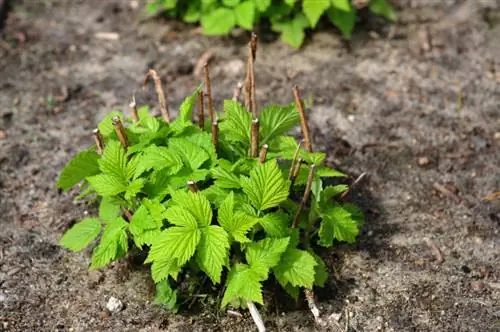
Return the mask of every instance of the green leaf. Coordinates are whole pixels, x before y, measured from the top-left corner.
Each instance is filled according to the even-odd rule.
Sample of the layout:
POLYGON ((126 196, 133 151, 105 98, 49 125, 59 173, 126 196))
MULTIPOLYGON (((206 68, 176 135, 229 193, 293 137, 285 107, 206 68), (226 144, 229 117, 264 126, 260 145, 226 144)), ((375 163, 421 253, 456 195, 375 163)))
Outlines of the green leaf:
MULTIPOLYGON (((316 175, 320 177, 345 177, 347 176, 343 173, 339 171, 329 167, 324 166, 320 166, 316 171, 316 175)), ((314 163, 317 164, 319 163, 314 163)))
POLYGON ((261 12, 262 12, 266 11, 271 4, 271 0, 254 0, 258 10, 261 12))
POLYGON ((181 157, 175 152, 171 149, 166 147, 159 147, 155 145, 151 145, 145 149, 139 158, 139 163, 135 171, 135 178, 139 177, 146 171, 153 169, 158 171, 168 168, 168 174, 175 174, 181 169, 183 165, 181 157))
POLYGON ((164 280, 170 276, 175 280, 177 279, 178 275, 182 268, 177 264, 177 259, 169 259, 167 256, 166 258, 158 259, 153 262, 151 266, 152 279, 156 284, 164 280))
POLYGON ((277 165, 276 160, 271 160, 251 171, 249 178, 242 176, 240 181, 244 192, 247 194, 251 203, 257 210, 262 211, 276 206, 288 198, 290 182, 284 179, 277 165))
POLYGON ((216 165, 218 161, 217 153, 215 147, 212 143, 211 138, 211 134, 204 132, 196 132, 196 133, 183 137, 195 145, 201 148, 207 152, 211 160, 210 167, 216 165))
POLYGON ((356 17, 357 17, 355 8, 351 7, 349 11, 342 10, 336 7, 331 7, 327 13, 330 20, 340 31, 343 37, 347 39, 351 37, 353 29, 354 29, 356 21, 356 17))
POLYGON ((382 16, 389 20, 389 21, 394 22, 396 21, 397 17, 393 7, 385 0, 371 0, 369 4, 369 8, 372 13, 382 16))
POLYGON ((180 156, 184 163, 189 166, 192 170, 196 170, 206 161, 211 157, 202 147, 193 143, 185 138, 171 138, 169 141, 169 148, 173 151, 180 156))
MULTIPOLYGON (((323 14, 331 5, 330 0, 303 0, 302 5, 303 11, 307 17, 310 23, 311 27, 315 27, 320 18, 323 14)), ((338 0, 334 0, 333 2, 338 2, 338 0)), ((343 0, 346 1, 348 0, 343 0)))
POLYGON ((253 27, 255 16, 255 12, 256 8, 253 1, 246 1, 237 5, 234 9, 236 19, 236 23, 241 27, 247 30, 251 30, 253 27))
POLYGON ((307 18, 304 14, 300 13, 292 20, 276 23, 272 25, 273 30, 281 32, 281 37, 282 41, 288 44, 297 49, 301 46, 304 40, 305 36, 304 30, 309 26, 309 22, 307 18))
POLYGON ((302 250, 290 248, 282 255, 280 262, 274 267, 273 271, 278 280, 283 286, 289 283, 293 286, 299 286, 301 287, 312 288, 315 280, 315 266, 318 264, 315 259, 309 252, 302 250))
POLYGON ((127 187, 123 180, 117 178, 109 175, 101 174, 85 178, 100 196, 106 197, 113 196, 125 191, 127 187))
POLYGON ((318 244, 327 247, 332 246, 334 238, 340 241, 345 241, 349 243, 354 243, 355 239, 359 232, 358 224, 353 218, 350 212, 338 204, 328 208, 326 211, 321 211, 322 222, 319 231, 319 239, 318 244))
POLYGON ((223 133, 228 140, 234 142, 240 142, 249 147, 250 143, 251 114, 247 111, 245 109, 239 102, 230 100, 224 100, 224 113, 225 115, 223 120, 219 126, 221 133, 223 133))
POLYGON ((129 226, 129 230, 133 237, 135 243, 138 248, 142 248, 142 245, 147 244, 151 244, 153 239, 151 237, 155 235, 159 235, 160 233, 158 226, 150 215, 148 210, 145 205, 141 205, 133 215, 130 221, 129 226))
POLYGON ((164 215, 171 224, 178 226, 182 226, 187 227, 195 230, 198 226, 197 220, 195 218, 186 208, 178 206, 173 206, 168 208, 164 214, 164 215))
POLYGON ((219 186, 214 184, 206 189, 202 190, 202 192, 207 198, 211 202, 216 206, 220 206, 229 193, 230 191, 227 189, 222 188, 219 186))
POLYGON ((227 286, 221 303, 221 307, 224 308, 230 303, 234 303, 241 304, 241 302, 245 303, 249 301, 255 302, 261 304, 263 304, 261 280, 259 274, 247 265, 245 264, 236 264, 231 270, 228 276, 227 286))
POLYGON ((281 255, 286 251, 289 243, 289 236, 284 238, 267 238, 251 244, 246 248, 246 259, 248 263, 259 275, 262 280, 267 279, 269 269, 277 265, 280 260, 281 255))
POLYGON ((241 188, 240 179, 236 175, 226 168, 221 165, 210 170, 212 175, 216 180, 216 184, 221 188, 232 189, 236 189, 241 188))
POLYGON ((175 205, 187 211, 192 214, 200 227, 207 226, 211 224, 213 214, 211 208, 210 203, 203 193, 199 192, 194 193, 192 192, 185 192, 179 191, 172 194, 172 200, 175 205))
POLYGON ((154 300, 155 303, 160 305, 168 310, 175 312, 177 311, 177 290, 173 290, 170 286, 168 280, 164 280, 156 284, 156 292, 154 300))
POLYGON ((228 260, 228 256, 229 242, 228 235, 224 229, 218 226, 213 225, 202 228, 201 235, 201 239, 198 245, 196 253, 196 260, 200 268, 209 276, 213 283, 220 283, 222 269, 224 265, 228 260))
POLYGON ((222 203, 218 211, 218 221, 221 226, 237 241, 241 243, 251 242, 246 236, 246 233, 257 223, 258 219, 254 217, 250 216, 245 213, 241 211, 234 211, 234 193, 230 192, 222 203))
POLYGON ((99 156, 93 149, 89 149, 80 152, 65 166, 60 175, 57 183, 57 187, 62 189, 66 191, 87 177, 100 173, 99 172, 98 162, 99 156))
POLYGON ((163 261, 167 259, 177 259, 178 266, 183 266, 194 254, 201 237, 201 232, 198 228, 180 227, 170 227, 162 232, 154 242, 151 247, 146 263, 158 260, 163 261))
POLYGON ((99 234, 101 230, 101 224, 99 220, 91 218, 86 218, 76 224, 71 228, 67 231, 61 239, 59 243, 61 247, 68 249, 74 252, 78 252, 82 250, 88 246, 99 234))
POLYGON ((300 118, 299 113, 295 110, 295 106, 291 105, 286 107, 280 106, 272 105, 263 109, 260 116, 261 140, 262 144, 268 143, 272 139, 282 135, 290 130, 299 124, 300 118))
POLYGON ((259 224, 262 226, 266 234, 271 237, 283 237, 288 236, 288 229, 291 225, 291 221, 290 216, 285 213, 281 212, 275 212, 273 213, 269 213, 258 219, 259 224))
POLYGON ((240 0, 224 0, 221 2, 225 5, 224 6, 230 7, 234 7, 240 3, 240 0))
POLYGON ((328 278, 328 274, 327 267, 325 263, 321 257, 317 255, 311 250, 310 249, 310 254, 314 257, 317 263, 315 267, 315 278, 314 285, 321 287, 324 287, 324 285, 328 278))
POLYGON ((103 152, 102 157, 98 160, 99 167, 104 174, 108 175, 121 180, 125 182, 127 178, 126 165, 127 164, 126 153, 125 151, 118 141, 109 140, 103 152))
POLYGON ((104 119, 99 123, 98 128, 101 133, 104 137, 108 137, 110 135, 115 132, 115 131, 114 127, 112 123, 112 119, 117 116, 118 117, 123 121, 123 113, 118 111, 113 111, 106 115, 104 119))
POLYGON ((134 180, 128 184, 125 194, 125 199, 129 201, 133 200, 136 196, 136 195, 140 193, 145 183, 145 179, 141 178, 134 180))
POLYGON ((103 197, 100 203, 99 208, 99 218, 104 221, 111 221, 115 219, 120 215, 121 209, 119 202, 115 200, 108 197, 103 197))
POLYGON ((163 220, 165 219, 164 214, 166 210, 166 208, 157 200, 143 199, 142 203, 148 210, 149 214, 152 218, 158 228, 161 228, 163 225, 163 220))
POLYGON ((198 8, 196 3, 189 3, 189 4, 188 8, 184 14, 183 18, 184 22, 189 23, 194 23, 199 21, 201 16, 200 14, 201 14, 198 8))
POLYGON ((343 11, 347 12, 351 11, 351 7, 350 2, 349 0, 331 0, 333 6, 338 9, 343 11))
POLYGON ((328 186, 322 191, 320 199, 321 199, 321 205, 326 205, 330 204, 329 201, 330 199, 339 195, 348 190, 348 186, 343 184, 339 185, 333 186, 328 186))
POLYGON ((101 239, 99 246, 94 251, 92 257, 91 269, 97 269, 105 266, 112 261, 128 251, 128 239, 126 231, 128 224, 120 217, 114 220, 107 225, 101 239))
POLYGON ((232 30, 236 23, 236 19, 235 15, 233 11, 229 9, 221 7, 210 12, 206 15, 202 16, 201 20, 201 24, 203 28, 205 34, 209 36, 218 35, 226 35, 232 30))

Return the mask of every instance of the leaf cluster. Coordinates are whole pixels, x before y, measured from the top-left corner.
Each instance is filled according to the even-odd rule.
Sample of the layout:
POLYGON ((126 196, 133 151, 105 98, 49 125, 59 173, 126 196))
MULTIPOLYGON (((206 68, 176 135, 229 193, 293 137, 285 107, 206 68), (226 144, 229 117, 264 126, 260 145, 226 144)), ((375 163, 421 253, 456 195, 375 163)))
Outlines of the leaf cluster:
POLYGON ((124 256, 133 248, 148 254, 145 263, 150 266, 152 279, 158 284, 156 301, 174 310, 178 302, 179 281, 187 274, 209 279, 214 285, 223 285, 224 292, 220 305, 245 306, 248 301, 263 303, 262 284, 272 276, 291 296, 296 297, 300 289, 323 285, 328 275, 325 262, 313 251, 314 246, 331 247, 335 241, 355 242, 364 216, 355 206, 341 201, 338 197, 348 189, 346 185, 325 186, 324 178, 345 176, 341 173, 324 165, 325 153, 308 153, 287 132, 299 123, 299 114, 293 105, 270 105, 260 110, 259 148, 267 147, 267 158, 250 157, 252 116, 238 101, 226 100, 217 116, 219 120, 219 140, 213 145, 210 125, 201 129, 191 121, 194 107, 198 89, 180 105, 179 117, 169 124, 151 115, 147 107, 140 108, 135 122, 116 112, 111 113, 98 125, 105 145, 101 155, 95 145, 78 153, 63 169, 56 185, 65 191, 79 184, 80 196, 99 201, 99 216, 82 219, 66 232, 60 241, 61 246, 76 252, 93 246, 91 269, 101 268, 124 256), (301 211, 299 203, 306 186, 310 165, 315 165, 316 172, 312 182, 310 202, 301 211), (111 119, 117 116, 124 122, 128 145, 124 148, 114 131, 111 119), (290 180, 290 169, 297 156, 305 162, 299 164, 296 179, 290 180))
MULTIPOLYGON (((303 43, 306 29, 315 28, 322 17, 326 19, 339 29, 344 38, 350 38, 357 20, 359 8, 348 0, 283 0, 279 1, 263 0, 202 0, 186 1, 164 0, 152 0, 147 4, 146 11, 153 14, 163 10, 169 16, 183 19, 187 23, 200 23, 206 35, 227 35, 237 26, 246 30, 251 31, 262 19, 271 22, 271 29, 281 35, 281 40, 298 49, 303 43)), ((369 0, 366 5, 372 13, 379 15, 391 21, 396 21, 395 11, 387 0, 369 0)))

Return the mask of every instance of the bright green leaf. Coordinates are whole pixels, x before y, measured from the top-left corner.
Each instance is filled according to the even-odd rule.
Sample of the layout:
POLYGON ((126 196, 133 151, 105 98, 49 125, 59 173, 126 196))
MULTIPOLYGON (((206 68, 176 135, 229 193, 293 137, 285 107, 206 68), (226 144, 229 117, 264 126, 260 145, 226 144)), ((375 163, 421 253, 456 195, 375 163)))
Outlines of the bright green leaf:
POLYGON ((259 224, 262 226, 266 234, 271 237, 283 237, 288 236, 288 229, 291 224, 291 220, 290 216, 285 213, 281 212, 276 212, 272 213, 267 213, 262 217, 258 219, 259 224))
POLYGON ((124 254, 128 251, 128 239, 126 231, 128 224, 120 217, 114 220, 107 225, 101 238, 100 244, 94 251, 92 257, 91 269, 95 269, 103 267, 115 259, 124 254))
POLYGON ((228 276, 227 286, 221 303, 221 307, 224 308, 230 303, 242 304, 241 302, 245 303, 248 301, 257 302, 255 303, 263 304, 261 279, 258 273, 247 265, 243 264, 236 264, 231 270, 228 276))
POLYGON ((100 196, 106 197, 113 196, 123 192, 127 189, 127 187, 123 180, 117 178, 109 175, 101 174, 85 178, 100 196))
POLYGON ((373 13, 384 17, 390 21, 395 22, 397 18, 396 14, 392 5, 385 0, 371 0, 369 4, 369 8, 373 13))
POLYGON ((335 205, 321 212, 322 222, 319 231, 319 239, 318 243, 323 246, 330 247, 333 243, 334 238, 339 241, 345 241, 349 243, 354 243, 355 239, 359 232, 358 224, 352 217, 350 212, 339 205, 335 205))
POLYGON ((223 266, 228 259, 229 240, 226 231, 221 227, 212 225, 203 228, 201 232, 201 239, 198 245, 196 253, 196 260, 200 268, 209 276, 213 283, 220 283, 221 275, 223 266))
POLYGON ((108 137, 110 135, 115 132, 115 131, 114 127, 112 123, 112 119, 117 116, 118 117, 123 121, 123 113, 118 111, 113 111, 106 115, 104 119, 99 123, 98 128, 100 132, 104 137, 108 137))
POLYGON ((88 246, 99 234, 101 230, 101 224, 99 220, 91 218, 86 218, 76 224, 68 230, 60 240, 60 245, 64 248, 68 249, 74 252, 78 252, 82 250, 88 246))
POLYGON ((267 10, 271 4, 271 0, 254 0, 257 7, 260 12, 263 12, 267 10))
POLYGON ((121 180, 126 181, 127 177, 126 167, 127 163, 126 153, 125 151, 118 141, 109 140, 104 150, 103 154, 99 160, 99 167, 104 174, 108 175, 121 180))
POLYGON ((349 39, 355 26, 356 20, 356 12, 355 8, 351 7, 349 11, 342 10, 335 7, 331 7, 327 13, 330 20, 340 31, 343 37, 349 39))
POLYGON ((236 21, 239 26, 247 30, 251 30, 253 28, 255 16, 255 10, 256 10, 254 2, 250 0, 251 1, 246 1, 239 4, 234 8, 234 12, 236 17, 236 21))
MULTIPOLYGON (((323 14, 331 5, 330 0, 303 0, 302 5, 303 10, 308 19, 310 23, 311 27, 315 27, 320 18, 323 14)), ((333 2, 338 2, 338 0, 334 0, 333 2)))
POLYGON ((156 284, 156 292, 154 302, 175 313, 177 310, 177 290, 173 290, 170 286, 168 280, 164 280, 156 284))
POLYGON ((206 161, 211 157, 202 147, 193 143, 185 138, 171 138, 169 141, 169 148, 181 157, 181 158, 185 164, 190 166, 191 170, 196 170, 206 161))
POLYGON ((210 170, 212 175, 216 180, 216 184, 221 188, 232 189, 236 189, 241 188, 240 179, 233 173, 232 172, 221 165, 210 170))
POLYGON ((65 166, 60 175, 57 183, 57 187, 62 189, 66 191, 87 177, 100 173, 99 172, 98 162, 99 156, 93 149, 89 149, 80 152, 65 166))
POLYGON ((249 146, 250 142, 251 115, 241 104, 236 101, 228 100, 224 100, 224 118, 219 126, 221 133, 223 133, 228 140, 234 142, 242 142, 245 146, 249 146))
POLYGON ((193 229, 195 229, 199 226, 194 216, 190 213, 188 209, 180 206, 173 206, 168 208, 164 214, 164 215, 169 222, 177 226, 182 226, 187 227, 193 229))
POLYGON ((155 283, 158 283, 170 276, 176 281, 178 274, 181 270, 178 264, 176 259, 171 259, 167 258, 158 259, 153 262, 151 266, 151 270, 152 278, 155 283))
POLYGON ((350 2, 349 0, 331 0, 332 5, 336 8, 343 11, 347 12, 351 11, 351 7, 350 2))
POLYGON ((178 266, 183 266, 194 254, 196 247, 200 240, 201 232, 198 228, 180 227, 171 227, 161 232, 161 233, 152 245, 146 262, 153 262, 157 260, 177 259, 178 266))
POLYGON ((213 215, 210 203, 203 193, 199 192, 194 193, 192 192, 187 192, 179 191, 172 194, 172 200, 175 205, 180 207, 192 214, 195 218, 198 223, 201 227, 210 225, 213 215))
POLYGON ((174 152, 172 149, 164 147, 159 147, 155 145, 151 145, 144 150, 142 154, 139 158, 139 163, 135 171, 135 177, 139 177, 143 173, 148 170, 153 169, 157 171, 167 168, 169 174, 176 174, 182 167, 182 160, 178 153, 174 152))
POLYGON ((300 118, 299 113, 295 110, 295 106, 292 105, 288 106, 280 106, 272 105, 264 108, 261 112, 260 118, 261 138, 261 144, 269 143, 269 141, 287 132, 299 124, 300 118))
POLYGON ((312 288, 315 280, 315 266, 318 264, 315 259, 309 252, 302 250, 290 248, 282 255, 280 262, 275 266, 273 270, 278 280, 283 285, 290 284, 293 286, 297 286, 309 288, 312 288))
POLYGON ((104 221, 111 221, 118 217, 120 215, 121 209, 120 204, 115 200, 108 197, 103 197, 100 203, 99 208, 99 218, 104 221))
POLYGON ((205 15, 201 19, 201 24, 206 35, 226 35, 232 30, 236 23, 236 19, 235 15, 233 11, 229 9, 220 7, 205 15))
POLYGON ((268 238, 249 244, 246 250, 246 259, 249 265, 258 273, 262 280, 267 279, 269 269, 277 265, 280 260, 281 255, 286 251, 289 241, 289 237, 283 238, 268 238))

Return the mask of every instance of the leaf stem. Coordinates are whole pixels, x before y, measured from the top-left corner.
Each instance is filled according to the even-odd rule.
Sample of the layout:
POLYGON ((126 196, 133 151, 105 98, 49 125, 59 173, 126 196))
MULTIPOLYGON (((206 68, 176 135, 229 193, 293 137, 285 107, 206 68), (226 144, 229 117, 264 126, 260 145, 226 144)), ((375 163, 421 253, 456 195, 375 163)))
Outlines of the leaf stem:
POLYGON ((206 89, 207 103, 209 115, 212 124, 215 120, 215 116, 213 108, 212 92, 211 88, 211 84, 209 72, 208 63, 205 63, 203 69, 204 67, 204 78, 206 89))
POLYGON ((256 118, 252 120, 251 131, 251 144, 250 157, 256 157, 258 152, 259 140, 259 119, 256 118))
POLYGON ((204 109, 204 93, 203 91, 199 91, 198 96, 198 124, 199 126, 203 131, 204 127, 204 122, 205 118, 204 109))
POLYGON ((100 155, 102 155, 104 148, 104 140, 102 135, 99 129, 97 128, 93 130, 93 135, 96 145, 97 149, 97 153, 100 155))
POLYGON ((304 106, 301 97, 300 92, 297 86, 296 84, 293 89, 292 88, 296 107, 299 113, 300 117, 300 122, 302 131, 304 138, 304 142, 306 150, 311 153, 313 152, 310 132, 307 117, 304 110, 304 106))
POLYGON ((300 215, 301 213, 308 201, 310 196, 312 185, 314 179, 316 164, 315 166, 314 164, 310 166, 309 171, 308 177, 304 194, 301 201, 297 211, 295 217, 292 227, 293 228, 297 228, 299 225, 300 219, 300 215))
POLYGON ((365 171, 364 173, 360 174, 353 183, 349 186, 348 190, 347 190, 340 196, 340 200, 344 201, 348 198, 347 197, 352 191, 363 179, 367 174, 365 171))
POLYGON ((127 136, 126 135, 124 127, 122 122, 118 116, 116 116, 112 118, 112 123, 114 127, 115 131, 122 146, 125 150, 128 148, 127 136))
POLYGON ((259 155, 259 162, 260 164, 264 164, 266 160, 268 148, 269 147, 268 144, 264 144, 261 149, 259 155))
POLYGON ((155 88, 163 120, 167 123, 170 123, 169 111, 164 92, 162 85, 161 80, 157 73, 154 69, 149 69, 144 81, 144 85, 146 85, 150 77, 154 80, 155 88))

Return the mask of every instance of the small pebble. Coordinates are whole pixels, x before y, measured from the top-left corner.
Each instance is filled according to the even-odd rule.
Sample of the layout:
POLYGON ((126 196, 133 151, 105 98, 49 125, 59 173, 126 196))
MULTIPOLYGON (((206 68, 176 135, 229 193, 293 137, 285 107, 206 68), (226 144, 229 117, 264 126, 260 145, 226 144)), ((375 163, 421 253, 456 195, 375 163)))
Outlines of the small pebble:
POLYGON ((122 302, 118 299, 114 297, 110 297, 106 305, 106 307, 110 313, 117 313, 123 310, 124 306, 122 302))
POLYGON ((496 140, 500 140, 500 132, 496 132, 494 135, 494 139, 496 140))
POLYGON ((418 165, 421 166, 426 166, 430 164, 430 162, 429 158, 424 156, 425 157, 422 157, 418 158, 418 165))
POLYGON ((480 281, 475 281, 471 282, 471 288, 475 291, 482 291, 486 286, 484 282, 480 281))

